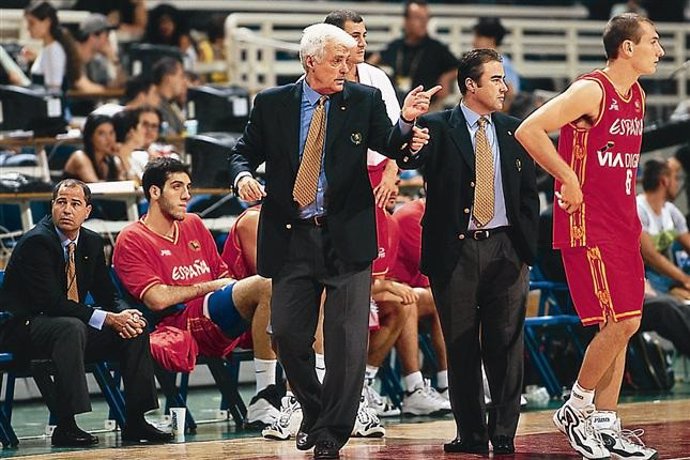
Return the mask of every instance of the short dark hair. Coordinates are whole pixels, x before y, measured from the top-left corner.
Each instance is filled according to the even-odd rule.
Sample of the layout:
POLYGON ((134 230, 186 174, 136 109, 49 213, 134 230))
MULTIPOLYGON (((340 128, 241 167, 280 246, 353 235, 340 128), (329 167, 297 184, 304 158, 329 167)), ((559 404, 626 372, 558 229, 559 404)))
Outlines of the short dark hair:
POLYGON ((150 202, 150 186, 156 186, 163 190, 165 183, 171 174, 182 172, 190 176, 189 167, 180 161, 171 157, 161 157, 150 161, 145 168, 142 179, 142 184, 146 200, 150 202))
POLYGON ((124 102, 128 103, 135 99, 140 93, 147 93, 154 84, 151 78, 147 77, 142 74, 135 76, 128 79, 125 84, 125 89, 124 102))
POLYGON ((114 114, 112 118, 115 131, 116 141, 120 143, 125 142, 128 134, 131 130, 138 126, 140 109, 138 107, 133 109, 124 109, 114 114))
POLYGON ((62 187, 70 188, 75 187, 79 187, 82 189, 86 205, 91 205, 91 191, 87 184, 80 180, 72 178, 68 178, 60 181, 53 187, 52 196, 53 201, 56 199, 59 192, 62 187))
POLYGON ((425 0, 408 0, 405 2, 404 11, 404 17, 407 18, 409 14, 409 10, 411 5, 416 4, 422 7, 427 7, 429 3, 425 0))
POLYGON ((660 185, 662 176, 669 174, 671 170, 667 162, 665 161, 655 159, 651 159, 646 162, 643 167, 642 182, 642 187, 645 192, 651 192, 657 190, 660 185))
POLYGON ((183 66, 181 61, 175 58, 171 57, 163 57, 155 63, 152 69, 152 80, 155 85, 160 85, 163 80, 165 76, 174 74, 178 68, 183 66))
POLYGON ((481 17, 473 27, 473 30, 476 35, 483 37, 489 37, 494 39, 497 46, 501 45, 504 37, 509 32, 502 24, 499 18, 493 17, 481 17))
POLYGON ((323 22, 329 24, 336 26, 344 30, 345 23, 349 21, 359 24, 359 23, 363 22, 363 17, 354 11, 350 10, 340 9, 342 10, 337 10, 330 13, 326 16, 323 22))
POLYGON ((495 61, 502 62, 503 60, 500 54, 495 50, 486 48, 475 48, 463 54, 458 63, 458 73, 457 78, 458 86, 462 95, 465 95, 467 91, 465 80, 468 78, 478 83, 483 72, 483 67, 485 63, 495 61))
POLYGON ((637 44, 640 42, 642 34, 641 23, 646 22, 655 27, 654 23, 646 17, 633 13, 623 13, 612 18, 608 21, 603 34, 603 41, 605 52, 607 59, 617 59, 620 45, 626 40, 630 40, 637 44))

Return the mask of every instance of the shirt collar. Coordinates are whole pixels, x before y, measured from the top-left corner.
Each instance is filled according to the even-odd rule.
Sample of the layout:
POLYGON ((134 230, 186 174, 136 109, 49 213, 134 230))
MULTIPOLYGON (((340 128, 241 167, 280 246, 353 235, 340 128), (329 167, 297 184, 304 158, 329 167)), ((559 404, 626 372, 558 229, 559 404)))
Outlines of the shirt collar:
POLYGON ((77 245, 79 237, 79 233, 77 233, 76 239, 72 240, 71 240, 56 226, 54 227, 57 233, 61 243, 62 249, 66 249, 69 244, 73 242, 77 245))
POLYGON ((306 99, 309 103, 310 106, 315 107, 322 95, 317 92, 310 87, 307 83, 306 78, 301 81, 303 81, 303 99, 307 98, 306 99))
MULTIPOLYGON (((463 101, 460 105, 463 114, 467 122, 470 127, 477 127, 477 122, 482 116, 478 114, 471 109, 466 106, 463 101)), ((487 124, 490 125, 492 124, 492 119, 490 114, 483 117, 487 119, 487 124)))

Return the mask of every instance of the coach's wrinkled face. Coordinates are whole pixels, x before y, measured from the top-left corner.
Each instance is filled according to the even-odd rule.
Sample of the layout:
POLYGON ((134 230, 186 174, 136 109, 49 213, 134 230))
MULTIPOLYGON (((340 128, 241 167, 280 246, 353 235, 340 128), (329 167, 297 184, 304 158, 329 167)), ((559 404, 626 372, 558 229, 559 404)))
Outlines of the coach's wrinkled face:
POLYGON ((158 206, 162 214, 167 217, 176 220, 183 220, 186 214, 186 210, 188 202, 191 198, 191 181, 189 175, 184 172, 177 172, 169 175, 164 185, 162 190, 155 186, 151 186, 151 198, 158 206))

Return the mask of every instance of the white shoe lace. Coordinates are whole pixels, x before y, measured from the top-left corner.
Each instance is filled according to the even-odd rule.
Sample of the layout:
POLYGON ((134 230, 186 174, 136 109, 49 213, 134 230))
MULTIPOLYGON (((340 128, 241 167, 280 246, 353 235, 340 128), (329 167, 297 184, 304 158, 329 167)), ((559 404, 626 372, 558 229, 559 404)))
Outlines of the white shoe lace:
POLYGON ((619 438, 622 442, 627 443, 633 445, 642 449, 647 448, 641 438, 644 434, 644 429, 640 428, 633 430, 621 429, 618 433, 619 438))
POLYGON ((586 437, 594 439, 597 445, 603 449, 605 449, 605 445, 602 438, 600 433, 594 428, 591 417, 586 417, 584 425, 585 433, 586 437))
POLYGON ((371 405, 379 406, 383 406, 384 404, 382 396, 369 384, 365 382, 364 388, 365 398, 373 404, 371 405))
POLYGON ((287 427, 289 425, 289 421, 291 417, 296 410, 298 406, 298 402, 294 398, 290 398, 289 402, 286 406, 282 406, 280 412, 280 416, 278 421, 279 425, 287 427))
POLYGON ((424 379, 424 392, 432 399, 439 402, 439 403, 444 404, 448 401, 431 385, 431 381, 428 379, 424 379))

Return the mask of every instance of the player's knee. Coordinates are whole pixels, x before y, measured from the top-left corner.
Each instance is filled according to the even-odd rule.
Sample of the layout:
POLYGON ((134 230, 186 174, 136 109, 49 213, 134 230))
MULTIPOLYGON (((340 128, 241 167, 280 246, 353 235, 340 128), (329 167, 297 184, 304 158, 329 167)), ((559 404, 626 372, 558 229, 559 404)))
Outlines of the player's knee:
POLYGON ((628 318, 624 320, 620 321, 621 332, 628 338, 632 337, 638 330, 640 326, 641 322, 641 316, 636 317, 628 318))

